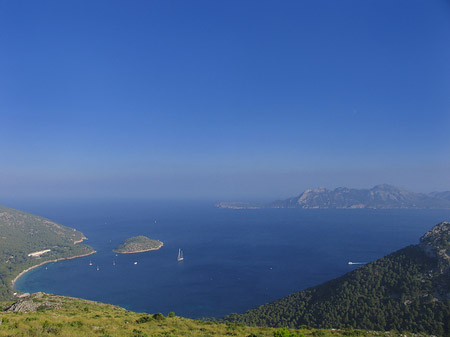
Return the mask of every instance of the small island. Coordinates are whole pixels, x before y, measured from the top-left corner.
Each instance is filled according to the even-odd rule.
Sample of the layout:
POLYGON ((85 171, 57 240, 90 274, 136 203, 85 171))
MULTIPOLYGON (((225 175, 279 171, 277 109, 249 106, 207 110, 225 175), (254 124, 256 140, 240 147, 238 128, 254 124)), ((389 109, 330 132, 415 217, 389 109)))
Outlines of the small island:
POLYGON ((148 237, 142 236, 135 236, 137 237, 132 237, 128 239, 122 244, 117 247, 113 252, 122 254, 137 253, 160 249, 163 245, 162 241, 149 239, 148 237))

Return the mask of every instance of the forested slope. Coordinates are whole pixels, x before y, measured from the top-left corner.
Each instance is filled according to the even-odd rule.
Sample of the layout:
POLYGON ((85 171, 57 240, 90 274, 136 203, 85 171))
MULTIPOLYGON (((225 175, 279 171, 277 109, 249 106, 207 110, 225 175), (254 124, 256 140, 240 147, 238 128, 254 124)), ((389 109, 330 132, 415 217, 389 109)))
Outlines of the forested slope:
POLYGON ((422 238, 421 244, 407 247, 353 271, 343 276, 320 285, 296 293, 276 301, 263 305, 239 315, 233 314, 228 316, 225 320, 255 325, 279 327, 284 326, 298 327, 304 324, 314 327, 331 328, 349 328, 425 332, 437 335, 450 335, 450 266, 448 260, 448 234, 450 230, 450 223, 440 223, 422 238))
POLYGON ((83 255, 94 252, 92 248, 86 245, 78 244, 85 238, 83 234, 75 229, 63 226, 45 218, 20 211, 0 206, 0 299, 10 298, 12 293, 11 282, 19 273, 28 268, 46 261, 83 255), (46 250, 50 250, 40 255, 29 256, 29 254, 46 250))

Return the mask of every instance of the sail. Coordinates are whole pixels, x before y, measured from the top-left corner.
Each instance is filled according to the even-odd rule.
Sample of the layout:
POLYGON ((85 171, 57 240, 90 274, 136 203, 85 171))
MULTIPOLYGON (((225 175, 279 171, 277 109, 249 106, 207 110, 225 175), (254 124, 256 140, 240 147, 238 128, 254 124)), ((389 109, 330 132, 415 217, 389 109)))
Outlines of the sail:
POLYGON ((182 261, 184 260, 183 253, 183 252, 180 248, 179 250, 177 259, 178 261, 182 261))

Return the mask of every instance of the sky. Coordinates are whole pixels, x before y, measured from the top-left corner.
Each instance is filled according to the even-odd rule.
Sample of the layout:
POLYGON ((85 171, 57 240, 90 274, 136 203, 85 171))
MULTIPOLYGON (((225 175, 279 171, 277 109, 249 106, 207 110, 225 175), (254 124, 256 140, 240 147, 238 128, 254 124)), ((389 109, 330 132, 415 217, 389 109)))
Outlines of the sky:
POLYGON ((384 182, 417 192, 450 191, 450 0, 297 0, 293 1, 237 0, 216 1, 88 0, 43 1, 0 0, 0 198, 122 198, 248 200, 268 200, 291 197, 308 188, 341 186, 367 188, 384 182))

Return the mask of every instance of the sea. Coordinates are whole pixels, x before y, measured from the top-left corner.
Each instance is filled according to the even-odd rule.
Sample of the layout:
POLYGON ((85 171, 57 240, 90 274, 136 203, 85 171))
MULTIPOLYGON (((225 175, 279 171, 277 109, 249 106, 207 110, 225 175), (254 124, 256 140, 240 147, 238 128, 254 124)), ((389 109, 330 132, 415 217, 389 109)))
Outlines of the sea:
POLYGON ((16 282, 16 289, 25 292, 44 292, 110 303, 133 311, 165 314, 173 311, 178 315, 193 318, 213 317, 219 319, 230 313, 242 313, 249 309, 340 276, 362 266, 351 262, 368 263, 406 246, 418 243, 420 237, 437 223, 450 220, 450 210, 430 210, 310 209, 260 209, 238 210, 216 208, 214 202, 118 200, 111 201, 93 200, 95 201, 25 203, 21 209, 50 219, 83 232, 89 238, 85 243, 93 247, 98 253, 87 257, 46 264, 27 273, 16 282), (132 254, 116 254, 112 251, 128 237, 143 235, 165 242, 161 250, 132 254), (177 262, 178 249, 184 251, 184 261, 177 262))

